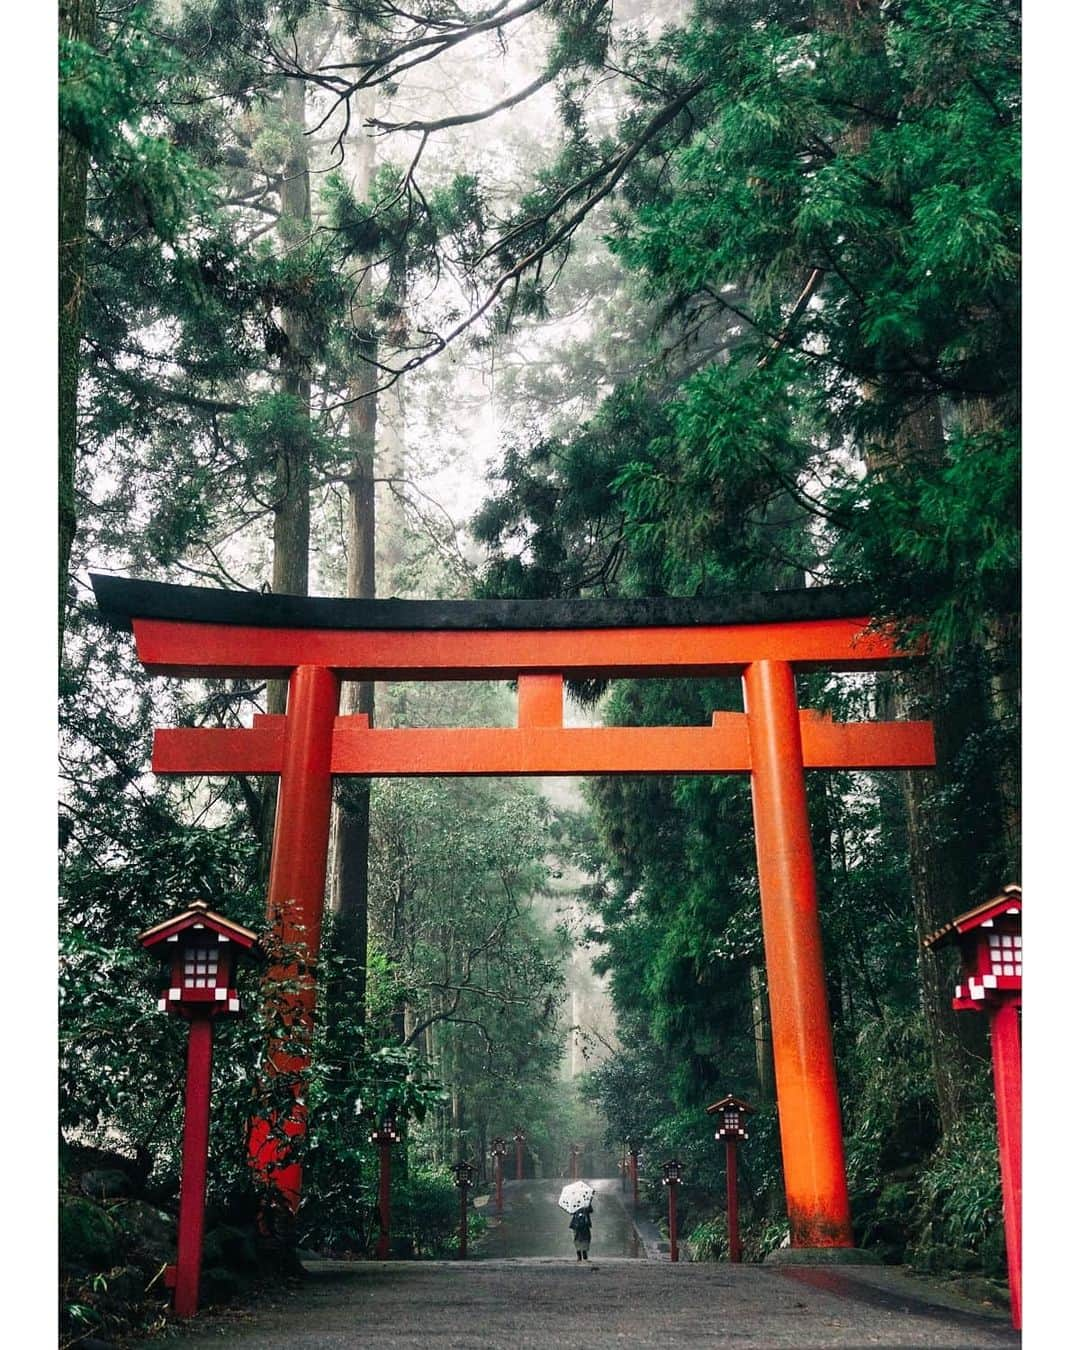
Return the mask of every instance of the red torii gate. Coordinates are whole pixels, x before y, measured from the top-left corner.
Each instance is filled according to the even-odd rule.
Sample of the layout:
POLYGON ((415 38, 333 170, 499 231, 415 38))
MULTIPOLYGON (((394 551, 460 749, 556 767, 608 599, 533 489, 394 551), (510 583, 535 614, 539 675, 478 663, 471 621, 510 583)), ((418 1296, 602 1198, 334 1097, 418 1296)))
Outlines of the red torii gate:
MULTIPOLYGON (((152 768, 162 774, 279 774, 279 788, 268 897, 285 941, 303 943, 309 962, 317 959, 324 897, 333 776, 552 775, 643 773, 748 773, 751 781, 784 1174, 793 1247, 851 1247, 852 1238, 804 776, 807 768, 879 769, 925 766, 934 763, 932 726, 926 722, 843 724, 797 705, 795 673, 813 669, 870 670, 905 658, 887 634, 870 630, 866 594, 835 586, 711 599, 464 601, 340 600, 244 593, 93 576, 99 609, 133 629, 138 657, 150 673, 182 677, 283 678, 290 682, 286 715, 256 717, 252 729, 168 729, 155 732, 152 768), (726 676, 742 677, 745 713, 716 712, 709 727, 564 728, 564 679, 726 676), (517 680, 517 728, 372 729, 365 715, 338 715, 341 680, 467 680, 517 680)), ((278 1167, 276 1183, 298 1201, 299 1168, 278 1167)), ((313 1011, 310 995, 296 995, 306 1015, 313 1011)))

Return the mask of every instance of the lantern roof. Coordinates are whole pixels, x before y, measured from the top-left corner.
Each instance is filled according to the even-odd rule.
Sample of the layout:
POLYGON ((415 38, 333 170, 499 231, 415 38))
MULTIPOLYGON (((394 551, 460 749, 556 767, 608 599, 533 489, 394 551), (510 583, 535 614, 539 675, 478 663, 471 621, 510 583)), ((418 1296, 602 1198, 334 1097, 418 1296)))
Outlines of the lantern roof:
POLYGON ((1013 883, 1004 886, 1001 893, 957 917, 924 939, 923 946, 931 949, 955 942, 974 929, 992 926, 994 920, 1002 915, 1020 914, 1022 907, 1021 885, 1013 883))
POLYGON ((193 929, 204 929, 226 940, 236 943, 241 950, 251 950, 253 956, 261 953, 256 932, 212 910, 205 901, 195 900, 190 902, 187 908, 152 926, 138 935, 137 941, 148 950, 177 937, 183 932, 193 929))
POLYGON ((726 1108, 735 1107, 747 1114, 755 1114, 755 1108, 730 1093, 723 1098, 706 1107, 706 1112, 710 1114, 718 1113, 726 1108))

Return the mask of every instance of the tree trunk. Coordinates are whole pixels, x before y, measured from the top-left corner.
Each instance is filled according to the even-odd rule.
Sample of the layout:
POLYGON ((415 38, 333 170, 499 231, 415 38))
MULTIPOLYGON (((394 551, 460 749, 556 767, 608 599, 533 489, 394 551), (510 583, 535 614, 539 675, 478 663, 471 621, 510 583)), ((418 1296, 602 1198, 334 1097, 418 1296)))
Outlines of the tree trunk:
MULTIPOLYGON (((346 593, 349 598, 372 598, 376 595, 374 482, 377 415, 375 355, 376 347, 370 310, 370 277, 366 270, 358 285, 351 320, 361 339, 361 357, 348 379, 349 492, 346 593)), ((368 863, 370 832, 371 780, 355 777, 335 801, 337 849, 334 860, 333 903, 338 913, 341 943, 366 963, 368 936, 368 863)), ((368 197, 374 166, 373 138, 361 132, 346 142, 351 164, 353 190, 360 201, 368 197)), ((374 684, 348 681, 343 688, 343 714, 366 714, 374 725, 374 684)), ((358 123, 374 109, 365 100, 358 123)), ((366 985, 357 990, 361 1008, 364 1004, 366 985)))
POLYGON ((765 976, 761 966, 751 965, 749 970, 750 992, 755 1058, 759 1098, 762 1103, 775 1101, 775 1086, 765 976))
MULTIPOLYGON (((285 303, 281 321, 287 344, 281 360, 281 390, 295 401, 293 427, 278 448, 275 467, 272 590, 278 594, 308 594, 310 535, 310 438, 306 433, 306 418, 311 416, 311 371, 308 338, 303 315, 285 303)), ((278 232, 283 247, 291 247, 310 236, 311 216, 308 145, 306 135, 306 81, 286 79, 282 96, 282 113, 290 147, 283 173, 278 232)), ((265 787, 261 870, 268 878, 276 811, 277 781, 270 777, 265 787)), ((281 679, 267 682, 267 712, 281 715, 286 709, 288 684, 281 679)))
MULTIPOLYGON (((926 1020, 936 1101, 943 1134, 949 1134, 962 1117, 971 1077, 972 1058, 980 1050, 967 1019, 958 1018, 951 1007, 951 965, 923 946, 922 940, 961 910, 973 883, 956 848, 941 839, 942 791, 977 710, 950 697, 950 670, 933 655, 904 668, 896 677, 883 677, 883 706, 893 718, 928 719, 934 723, 937 767, 900 774, 916 924, 916 954, 921 1003, 926 1020)), ((935 468, 944 461, 944 435, 938 407, 928 405, 909 418, 886 445, 873 447, 866 456, 870 473, 889 475, 918 461, 935 468)))
MULTIPOLYGON (((58 271, 59 293, 58 320, 58 642, 62 648, 68 594, 70 560, 77 524, 75 477, 78 452, 77 402, 79 378, 79 352, 82 333, 82 302, 85 289, 88 150, 63 129, 59 138, 58 188, 58 271)), ((96 32, 96 0, 61 0, 59 7, 59 35, 64 40, 92 43, 96 32)))

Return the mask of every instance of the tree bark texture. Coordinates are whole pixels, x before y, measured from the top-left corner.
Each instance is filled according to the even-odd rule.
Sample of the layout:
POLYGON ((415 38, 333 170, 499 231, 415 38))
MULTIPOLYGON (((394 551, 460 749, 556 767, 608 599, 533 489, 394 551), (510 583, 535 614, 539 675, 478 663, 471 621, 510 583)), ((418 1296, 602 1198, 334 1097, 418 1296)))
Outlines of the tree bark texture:
MULTIPOLYGON (((278 448, 275 469, 272 584, 273 593, 304 595, 308 592, 310 536, 310 438, 301 426, 305 412, 310 417, 311 373, 306 326, 301 312, 284 304, 281 325, 288 342, 281 359, 280 381, 282 392, 292 396, 296 404, 292 428, 278 448)), ((289 151, 283 173, 278 230, 280 244, 287 248, 310 235, 311 223, 308 145, 306 134, 306 83, 299 79, 285 81, 282 97, 282 116, 289 138, 289 151)), ((264 877, 268 877, 276 812, 277 782, 271 777, 265 787, 261 867, 264 877)), ((267 712, 281 715, 286 709, 288 684, 281 679, 267 682, 267 712)))
MULTIPOLYGON (((959 848, 943 834, 950 779, 958 753, 981 714, 977 700, 955 698, 949 664, 932 655, 923 661, 913 663, 895 677, 883 677, 882 705, 888 716, 903 719, 927 718, 934 723, 937 763, 934 769, 909 771, 900 774, 916 927, 916 954, 921 1003, 926 1021, 937 1108, 943 1133, 950 1133, 962 1117, 971 1081, 971 1070, 981 1048, 966 1020, 957 1016, 951 1005, 952 964, 923 947, 922 939, 960 912, 976 880, 974 849, 959 848)), ((933 468, 944 461, 944 435, 939 408, 929 403, 910 417, 885 444, 872 447, 866 455, 870 473, 884 476, 903 471, 919 462, 933 468)))
MULTIPOLYGON (((360 357, 346 380, 349 401, 347 420, 349 451, 346 595, 351 598, 374 598, 376 591, 375 541, 375 467, 377 426, 376 369, 372 363, 377 353, 370 305, 371 277, 365 266, 350 317, 352 325, 362 337, 360 357)), ((371 786, 369 779, 354 778, 336 800, 336 847, 332 893, 342 942, 365 963, 368 943, 368 869, 370 830, 371 786)), ((354 192, 361 202, 368 196, 374 167, 374 141, 361 130, 346 142, 354 192)), ((375 709, 374 686, 371 682, 347 682, 343 690, 343 713, 365 713, 373 726, 375 709)), ((358 127, 373 110, 369 94, 359 110, 358 127)), ((362 1007, 366 990, 363 984, 357 994, 362 1007)))
MULTIPOLYGON (((59 544, 58 567, 58 640, 62 644, 68 595, 70 558, 77 526, 75 479, 78 451, 78 428, 77 407, 82 329, 82 300, 85 292, 88 150, 63 128, 59 135, 58 191, 58 508, 59 544)), ((61 0, 59 7, 59 33, 62 40, 92 43, 96 32, 97 0, 61 0)))

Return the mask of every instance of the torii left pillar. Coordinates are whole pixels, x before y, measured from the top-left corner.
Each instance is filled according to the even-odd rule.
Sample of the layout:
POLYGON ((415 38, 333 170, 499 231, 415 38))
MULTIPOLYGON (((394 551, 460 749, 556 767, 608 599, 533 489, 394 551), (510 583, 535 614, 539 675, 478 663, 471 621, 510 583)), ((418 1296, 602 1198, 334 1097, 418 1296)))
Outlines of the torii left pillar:
MULTIPOLYGON (((318 955, 329 843, 332 791, 331 758, 334 726, 339 704, 340 680, 331 670, 320 666, 297 666, 290 676, 268 893, 268 913, 278 921, 280 938, 304 950, 309 971, 304 977, 296 1001, 301 1033, 310 1032, 314 1013, 314 984, 310 969, 318 955)), ((272 1122, 254 1119, 248 1145, 254 1169, 273 1183, 293 1210, 299 1205, 302 1178, 300 1163, 287 1161, 281 1141, 271 1136, 272 1122)), ((279 1051, 270 1056, 273 1072, 297 1074, 305 1067, 305 1058, 279 1051)), ((299 1096, 289 1116, 281 1125, 285 1136, 303 1135, 306 1110, 299 1096)), ((269 970, 270 981, 287 979, 293 972, 280 967, 269 970)))

